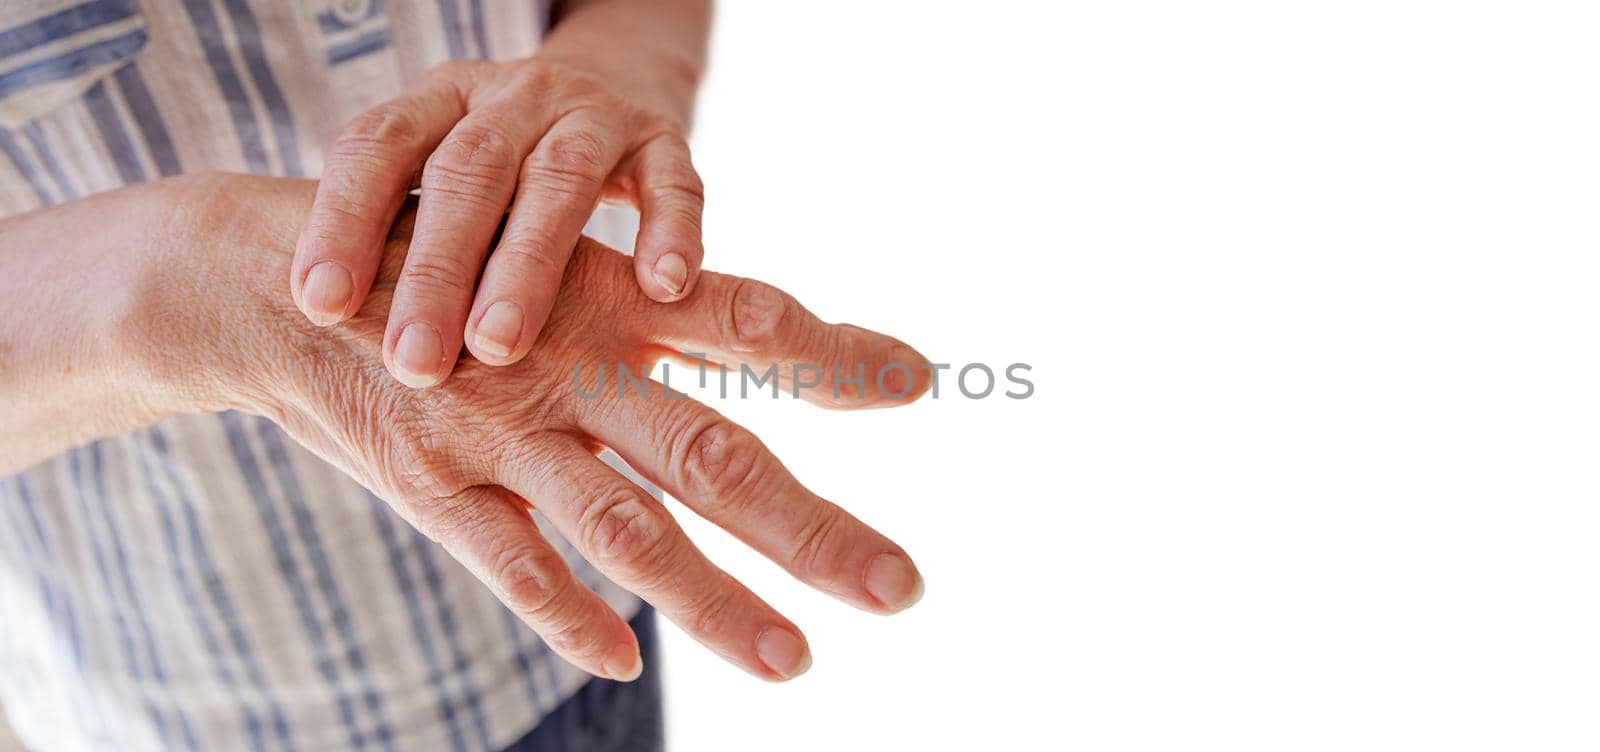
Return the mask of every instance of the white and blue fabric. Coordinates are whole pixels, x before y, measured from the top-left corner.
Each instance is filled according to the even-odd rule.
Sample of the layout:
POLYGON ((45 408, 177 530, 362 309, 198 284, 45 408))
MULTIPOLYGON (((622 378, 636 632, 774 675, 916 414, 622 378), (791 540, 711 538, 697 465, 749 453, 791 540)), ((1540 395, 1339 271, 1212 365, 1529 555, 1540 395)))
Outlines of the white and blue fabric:
MULTIPOLYGON (((499 750, 516 743, 585 686, 588 677, 559 659, 468 573, 359 485, 304 449, 265 419, 231 413, 184 417, 79 447, 0 482, 0 703, 18 736, 31 748, 70 750, 499 750)), ((461 57, 515 58, 538 49, 548 10, 532 0, 5 0, 0 11, 0 217, 139 182, 202 169, 315 177, 326 145, 346 120, 399 91, 439 62, 461 57)), ((628 619, 642 612, 638 600, 601 577, 566 544, 555 539, 581 577, 628 619)), ((108 232, 104 254, 119 253, 114 232, 108 232)))

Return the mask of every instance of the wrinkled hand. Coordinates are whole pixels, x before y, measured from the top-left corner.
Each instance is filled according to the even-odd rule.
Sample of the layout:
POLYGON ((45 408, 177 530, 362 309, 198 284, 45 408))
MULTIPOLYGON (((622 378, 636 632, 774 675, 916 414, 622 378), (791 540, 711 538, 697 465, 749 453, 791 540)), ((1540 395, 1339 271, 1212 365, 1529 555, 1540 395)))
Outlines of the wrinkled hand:
MULTIPOLYGON (((422 220, 402 210, 367 304, 339 328, 309 326, 281 292, 288 259, 274 249, 310 204, 310 183, 232 177, 257 188, 213 191, 209 237, 246 238, 215 275, 271 280, 203 326, 219 351, 209 372, 227 374, 231 404, 270 417, 306 445, 359 480, 459 560, 569 661, 598 675, 627 680, 639 672, 638 644, 625 623, 574 576, 537 528, 528 509, 538 510, 604 574, 638 594, 712 650, 757 676, 776 680, 796 676, 810 664, 809 648, 797 627, 699 552, 662 504, 595 457, 600 446, 611 447, 647 478, 804 581, 855 606, 882 614, 902 610, 920 597, 921 577, 901 547, 801 485, 752 433, 693 400, 650 381, 648 397, 616 388, 615 364, 640 368, 670 353, 706 353, 712 363, 767 365, 810 362, 851 375, 859 363, 869 376, 863 391, 847 385, 836 401, 830 374, 805 396, 835 407, 875 407, 910 401, 928 386, 920 355, 892 338, 852 326, 824 324, 787 295, 764 283, 710 273, 678 304, 658 304, 639 292, 627 257, 586 239, 577 244, 544 333, 521 364, 497 369, 466 359, 451 379, 432 389, 412 390, 389 378, 383 364, 384 319, 422 220), (886 391, 910 396, 891 400, 872 386, 872 374, 893 361, 910 370, 887 369, 886 391), (598 388, 598 365, 605 364, 608 384, 599 397, 585 398, 574 383, 574 366, 581 366, 583 395, 598 388)), ((168 289, 153 304, 179 306, 168 289)))
POLYGON ((639 288, 654 301, 675 301, 693 290, 703 252, 701 241, 702 186, 685 141, 687 122, 575 65, 536 57, 513 62, 457 61, 441 65, 404 94, 361 115, 348 124, 330 149, 316 200, 300 234, 290 278, 292 298, 312 321, 326 326, 344 320, 360 309, 376 274, 391 225, 420 171, 421 196, 410 253, 396 285, 384 341, 385 359, 396 379, 415 388, 434 385, 451 373, 463 344, 484 364, 507 365, 526 357, 551 311, 567 260, 587 219, 601 198, 629 201, 643 215, 633 264, 639 288), (496 242, 495 231, 509 205, 509 217, 496 242))

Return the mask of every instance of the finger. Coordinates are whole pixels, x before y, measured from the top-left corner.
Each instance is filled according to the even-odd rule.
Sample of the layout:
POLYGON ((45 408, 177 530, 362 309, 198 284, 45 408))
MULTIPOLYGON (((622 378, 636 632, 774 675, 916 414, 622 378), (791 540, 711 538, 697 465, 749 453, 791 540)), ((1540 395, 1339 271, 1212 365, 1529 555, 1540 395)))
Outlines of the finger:
POLYGON ((687 143, 677 135, 665 135, 649 140, 631 158, 632 176, 637 185, 641 224, 635 247, 635 272, 641 288, 651 299, 664 303, 677 300, 692 291, 698 278, 703 257, 702 224, 704 193, 703 182, 692 164, 687 143))
POLYGON ((558 654, 580 668, 602 678, 630 681, 640 675, 642 667, 637 639, 625 622, 596 594, 575 577, 560 554, 547 541, 532 518, 525 501, 503 488, 481 485, 452 498, 410 507, 417 528, 439 543, 481 581, 558 654))
POLYGON ((637 485, 612 470, 574 440, 560 442, 536 457, 507 457, 501 462, 508 472, 507 485, 528 498, 585 557, 612 580, 645 599, 702 644, 752 674, 770 680, 783 680, 802 674, 810 663, 809 649, 798 628, 728 574, 714 565, 691 543, 663 506, 637 485))
POLYGON ((465 333, 470 351, 486 364, 503 365, 519 361, 531 348, 551 310, 568 261, 581 232, 600 199, 604 181, 621 158, 625 147, 621 132, 609 120, 585 109, 562 118, 545 134, 524 164, 506 227, 484 271, 465 333))
POLYGON ((695 364, 696 368, 717 368, 716 364, 732 367, 731 379, 740 380, 740 389, 762 380, 754 389, 795 396, 826 407, 843 408, 884 407, 913 401, 927 389, 932 379, 924 356, 900 340, 852 325, 824 323, 785 292, 762 282, 708 272, 702 275, 699 288, 683 304, 648 308, 643 318, 651 328, 643 334, 682 353, 704 353, 713 365, 695 364), (742 366, 751 366, 751 379, 741 379, 742 366))
POLYGON ((412 242, 393 296, 385 342, 385 362, 398 380, 416 389, 440 383, 453 368, 462 346, 463 330, 487 249, 514 191, 520 166, 549 123, 542 112, 531 114, 517 102, 501 102, 470 113, 458 123, 429 158, 423 172, 418 214, 412 242))
POLYGON ((652 381, 650 397, 642 398, 635 391, 578 413, 579 427, 617 451, 630 465, 702 516, 726 530, 808 584, 865 610, 891 614, 911 606, 922 596, 923 580, 905 550, 843 509, 806 489, 753 433, 692 399, 668 397, 664 385, 652 381))
POLYGON ((296 304, 312 322, 325 326, 343 321, 360 308, 376 274, 385 240, 418 166, 464 114, 466 108, 456 88, 438 79, 431 79, 424 86, 359 115, 343 129, 329 150, 315 199, 299 237, 291 274, 291 291, 296 304))

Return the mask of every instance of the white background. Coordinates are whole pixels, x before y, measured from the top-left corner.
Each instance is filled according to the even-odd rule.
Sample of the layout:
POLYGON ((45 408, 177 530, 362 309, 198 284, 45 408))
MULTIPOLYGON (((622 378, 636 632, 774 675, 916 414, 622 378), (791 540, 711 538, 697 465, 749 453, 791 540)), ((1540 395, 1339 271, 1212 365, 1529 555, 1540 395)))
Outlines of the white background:
POLYGON ((869 616, 808 590, 710 526, 680 514, 707 552, 806 628, 817 661, 811 673, 786 686, 752 680, 666 625, 670 741, 677 750, 1071 749, 1076 750, 1593 750, 1600 746, 1600 215, 1600 29, 1586 2, 794 2, 725 0, 693 148, 709 188, 708 267, 778 282, 823 316, 894 332, 940 362, 1031 363, 1038 394, 1030 400, 944 398, 889 412, 840 415, 789 402, 714 403, 759 432, 802 479, 905 544, 928 578, 924 603, 893 619, 869 616))

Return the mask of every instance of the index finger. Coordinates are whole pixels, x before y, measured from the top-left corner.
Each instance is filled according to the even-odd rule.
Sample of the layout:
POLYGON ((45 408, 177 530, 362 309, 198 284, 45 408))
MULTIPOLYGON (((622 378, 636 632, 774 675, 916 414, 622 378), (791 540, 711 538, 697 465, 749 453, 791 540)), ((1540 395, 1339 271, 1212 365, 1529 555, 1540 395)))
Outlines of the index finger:
POLYGON ((466 104, 454 85, 437 77, 418 89, 375 107, 352 120, 341 132, 328 153, 317 194, 299 238, 291 271, 291 291, 298 306, 314 324, 325 326, 343 321, 358 310, 371 286, 382 256, 383 244, 420 164, 466 113, 466 104))

